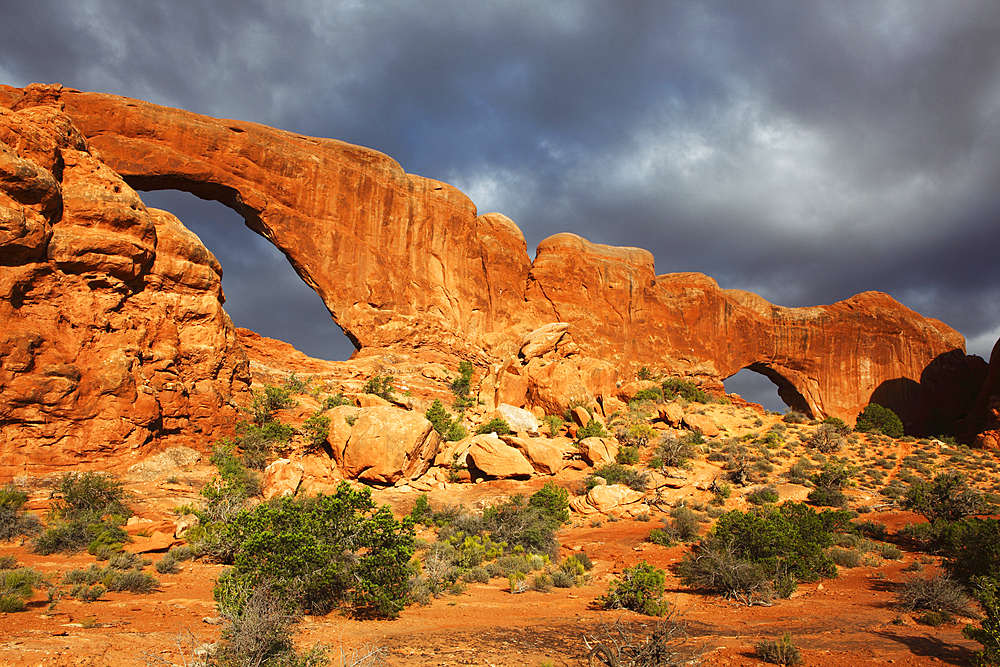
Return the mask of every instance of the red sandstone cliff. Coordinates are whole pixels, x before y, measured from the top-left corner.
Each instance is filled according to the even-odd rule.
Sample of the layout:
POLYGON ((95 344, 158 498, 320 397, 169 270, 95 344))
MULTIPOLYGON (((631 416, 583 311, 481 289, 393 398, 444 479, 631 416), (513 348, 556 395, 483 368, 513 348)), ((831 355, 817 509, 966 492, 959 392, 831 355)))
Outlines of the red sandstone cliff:
POLYGON ((520 229, 501 214, 479 215, 470 199, 447 184, 407 174, 387 155, 338 141, 307 137, 254 124, 216 119, 135 100, 50 86, 0 87, 6 129, 1 137, 12 165, 3 186, 8 200, 3 239, 4 390, 0 397, 0 426, 12 442, 49 428, 48 440, 60 443, 68 432, 95 430, 115 442, 139 443, 155 433, 211 428, 246 381, 245 362, 221 307, 217 263, 174 219, 147 211, 132 189, 178 188, 227 204, 287 255, 299 275, 320 294, 336 321, 367 355, 403 354, 434 359, 473 358, 486 376, 480 398, 558 406, 575 397, 598 398, 641 366, 696 378, 711 387, 747 366, 773 379, 787 403, 817 416, 834 415, 850 420, 872 399, 891 406, 913 425, 953 420, 969 409, 982 369, 965 357, 963 337, 942 323, 921 316, 883 294, 869 292, 833 305, 783 309, 747 292, 723 289, 703 274, 655 274, 652 255, 644 250, 596 245, 569 233, 543 240, 532 264, 520 229), (524 351, 528 333, 562 322, 544 361, 524 351), (93 416, 71 428, 43 426, 56 414, 93 416), (943 390, 958 398, 935 416, 928 408, 943 390), (90 377, 121 366, 121 382, 90 377))

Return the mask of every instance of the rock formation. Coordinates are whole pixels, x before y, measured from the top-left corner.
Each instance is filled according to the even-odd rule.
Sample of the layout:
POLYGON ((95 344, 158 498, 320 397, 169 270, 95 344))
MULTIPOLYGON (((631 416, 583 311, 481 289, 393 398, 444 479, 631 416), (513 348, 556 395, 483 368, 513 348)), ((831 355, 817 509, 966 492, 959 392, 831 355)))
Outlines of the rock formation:
POLYGON ((247 361, 222 306, 221 269, 212 254, 171 214, 147 208, 121 177, 91 153, 86 139, 58 108, 44 104, 0 109, 0 462, 10 471, 30 461, 36 465, 68 465, 104 454, 125 453, 152 440, 188 442, 207 437, 217 427, 231 423, 235 412, 229 401, 248 387, 247 361))
POLYGON ((146 209, 133 190, 176 188, 225 203, 242 215, 248 226, 281 249, 302 278, 321 296, 335 320, 359 348, 358 358, 391 355, 455 364, 460 357, 477 363, 482 402, 560 410, 572 403, 615 402, 615 386, 643 366, 720 390, 724 379, 746 367, 769 376, 788 405, 815 416, 835 415, 851 421, 873 397, 896 410, 917 431, 926 420, 930 395, 944 387, 974 387, 936 418, 953 420, 967 411, 978 388, 960 334, 940 322, 920 316, 884 294, 869 292, 829 306, 782 308, 740 290, 724 290, 704 274, 656 274, 650 252, 595 244, 569 233, 543 240, 532 263, 518 226, 500 214, 479 215, 469 198, 445 183, 408 174, 385 154, 333 140, 312 138, 241 121, 221 120, 115 96, 34 84, 24 89, 0 87, 3 150, 2 303, 0 422, 7 456, 35 437, 77 457, 95 449, 139 445, 155 435, 206 432, 232 413, 229 400, 246 387, 246 361, 221 306, 220 268, 208 251, 174 217, 146 209))

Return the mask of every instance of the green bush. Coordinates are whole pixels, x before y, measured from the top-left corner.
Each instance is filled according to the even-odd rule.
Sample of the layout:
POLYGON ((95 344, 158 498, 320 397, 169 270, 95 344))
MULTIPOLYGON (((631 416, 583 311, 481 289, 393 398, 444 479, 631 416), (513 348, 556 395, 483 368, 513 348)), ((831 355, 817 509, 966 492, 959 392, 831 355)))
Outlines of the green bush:
POLYGON ((430 421, 435 430, 443 437, 447 436, 454 422, 452 417, 440 400, 436 399, 424 414, 425 418, 430 421))
POLYGON ((579 428, 577 432, 576 439, 578 442, 590 437, 607 438, 610 437, 601 423, 595 419, 591 419, 585 426, 579 428))
POLYGON ((295 400, 291 398, 289 390, 283 387, 265 384, 263 389, 252 392, 252 400, 249 410, 252 416, 252 422, 255 426, 262 427, 266 423, 273 420, 274 415, 278 410, 290 408, 296 405, 295 400))
POLYGON ((639 454, 638 449, 634 446, 623 446, 618 449, 615 459, 617 463, 625 465, 633 465, 639 463, 639 454))
POLYGON ((931 522, 941 519, 948 521, 956 521, 967 516, 985 513, 992 508, 982 493, 970 486, 962 473, 955 471, 938 474, 932 482, 918 480, 913 482, 905 494, 904 507, 921 514, 931 522))
POLYGON ((308 452, 319 451, 328 440, 331 421, 330 417, 317 412, 305 420, 303 424, 303 431, 305 435, 305 450, 308 452))
POLYGON ((663 598, 665 575, 664 571, 643 561, 632 567, 624 569, 620 579, 613 580, 609 585, 608 592, 596 599, 605 609, 627 609, 651 616, 664 616, 669 609, 669 605, 663 598))
POLYGON ((368 379, 362 389, 362 393, 375 395, 387 401, 393 401, 395 389, 392 383, 393 379, 393 375, 385 375, 378 374, 368 379))
POLYGON ((479 426, 476 430, 476 434, 484 434, 495 433, 498 435, 509 435, 511 432, 509 425, 504 419, 497 417, 479 426))
POLYGON ((217 602, 239 611, 239 592, 268 580, 278 595, 300 595, 300 603, 315 613, 325 613, 339 604, 349 603, 356 614, 395 617, 406 603, 408 584, 407 564, 414 550, 413 524, 406 518, 402 523, 394 518, 387 506, 376 507, 369 489, 355 490, 343 482, 333 495, 302 499, 284 498, 246 510, 225 527, 227 541, 234 545, 233 567, 219 578, 215 592, 217 602))
POLYGON ((45 577, 34 569, 22 567, 23 568, 0 570, 0 611, 9 613, 23 611, 26 607, 25 602, 32 598, 35 588, 45 584, 45 577))
POLYGON ((779 500, 779 495, 776 489, 772 487, 763 487, 745 495, 745 499, 749 502, 755 505, 773 504, 779 500))
POLYGON ((601 477, 609 484, 623 484, 634 490, 643 491, 647 488, 649 481, 648 475, 638 471, 633 468, 624 466, 618 463, 611 463, 596 469, 594 473, 585 477, 585 493, 598 485, 595 477, 601 477))
POLYGON ((833 544, 833 530, 847 525, 849 513, 841 511, 824 511, 820 513, 804 504, 787 502, 779 506, 770 505, 747 512, 732 511, 721 516, 711 534, 684 556, 679 566, 679 573, 684 584, 691 587, 721 593, 726 596, 745 600, 768 599, 770 595, 789 593, 794 590, 795 581, 810 581, 836 575, 836 566, 824 550, 833 544))
POLYGON ((855 430, 868 433, 879 432, 892 438, 900 438, 905 434, 902 423, 898 416, 890 409, 874 403, 870 403, 865 407, 856 420, 855 430))
POLYGON ((996 580, 986 579, 980 581, 976 589, 976 597, 982 608, 985 617, 978 628, 970 623, 963 630, 963 635, 967 638, 977 642, 983 647, 974 654, 973 663, 981 667, 1000 664, 1000 603, 997 596, 997 590, 998 584, 996 580))
POLYGON ((672 531, 668 529, 659 529, 653 528, 647 538, 648 542, 662 546, 669 547, 675 544, 677 540, 675 539, 672 531))
POLYGON ((569 520, 569 494, 567 490, 559 487, 553 482, 549 480, 541 489, 530 496, 528 503, 529 507, 538 509, 551 525, 556 528, 569 520))
POLYGON ((557 436, 565 421, 559 415, 546 415, 542 420, 549 428, 549 433, 551 437, 557 436))
MULTIPOLYGON (((937 540, 945 554, 947 567, 953 575, 963 581, 973 581, 983 578, 1000 580, 1000 520, 992 519, 967 518, 953 523, 945 523, 945 528, 938 533, 944 535, 937 540)), ((936 526, 943 522, 935 522, 936 526)))
POLYGON ((459 365, 459 377, 452 382, 450 387, 455 397, 453 407, 457 410, 462 411, 472 405, 472 399, 470 395, 471 389, 471 383, 474 371, 474 367, 472 363, 468 361, 461 361, 459 365))
POLYGON ((344 396, 343 392, 339 392, 331 396, 329 396, 324 400, 323 407, 324 410, 329 410, 333 408, 342 406, 353 405, 352 401, 344 396))
POLYGON ((708 403, 712 400, 698 385, 691 381, 678 378, 669 378, 662 381, 661 386, 664 398, 671 398, 680 397, 687 401, 701 403, 708 403))
POLYGON ((44 555, 59 552, 73 552, 82 550, 89 545, 93 545, 93 553, 101 546, 117 545, 111 551, 117 551, 129 538, 120 527, 132 513, 128 504, 129 498, 120 481, 112 477, 90 472, 80 473, 68 473, 61 478, 59 486, 60 498, 54 502, 48 516, 48 527, 35 538, 32 547, 35 552, 44 555))
POLYGON ((629 403, 643 401, 663 402, 664 396, 662 389, 651 388, 649 389, 642 389, 635 393, 629 403))
POLYGON ((798 648, 793 644, 790 633, 786 632, 780 640, 764 640, 756 644, 755 649, 755 653, 757 657, 766 662, 779 665, 794 665, 799 664, 802 660, 801 654, 798 648))
POLYGON ((35 515, 25 513, 22 509, 28 498, 27 493, 20 491, 12 483, 0 487, 0 541, 8 541, 23 535, 32 535, 40 531, 40 521, 35 515))
POLYGON ((306 393, 314 378, 298 378, 293 371, 286 379, 283 386, 288 392, 296 394, 306 393))

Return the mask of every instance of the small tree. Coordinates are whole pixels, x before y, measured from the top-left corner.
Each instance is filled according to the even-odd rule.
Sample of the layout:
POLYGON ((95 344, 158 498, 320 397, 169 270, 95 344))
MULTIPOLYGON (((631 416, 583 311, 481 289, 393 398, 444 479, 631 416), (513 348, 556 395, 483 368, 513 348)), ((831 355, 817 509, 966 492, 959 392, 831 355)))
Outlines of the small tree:
POLYGON ((894 438, 900 438, 905 434, 902 423, 898 416, 890 409, 874 403, 869 403, 857 418, 855 429, 861 432, 871 432, 878 431, 887 436, 894 438))
POLYGON ((967 625, 963 630, 963 635, 981 644, 983 648, 974 654, 974 663, 978 666, 984 667, 1000 664, 1000 600, 998 600, 998 584, 996 580, 984 579, 979 582, 976 592, 976 597, 982 607, 985 617, 978 628, 972 624, 967 625))
POLYGON ((921 514, 931 522, 938 520, 955 521, 968 516, 985 513, 990 507, 984 495, 969 485, 964 475, 956 471, 938 474, 931 483, 919 479, 912 483, 905 494, 905 508, 921 514))
POLYGON ((596 599, 607 609, 627 609, 652 616, 663 616, 669 610, 669 605, 663 598, 665 578, 665 572, 643 561, 623 571, 620 579, 613 580, 609 585, 608 592, 596 599))

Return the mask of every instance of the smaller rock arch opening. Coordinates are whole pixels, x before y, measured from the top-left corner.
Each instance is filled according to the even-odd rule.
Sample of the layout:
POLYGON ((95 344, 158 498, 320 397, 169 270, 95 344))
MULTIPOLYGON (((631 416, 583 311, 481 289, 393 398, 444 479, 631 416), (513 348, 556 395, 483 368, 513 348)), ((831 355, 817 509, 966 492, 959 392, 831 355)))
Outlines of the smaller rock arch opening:
POLYGON ((198 236, 223 267, 223 287, 226 298, 224 307, 236 326, 249 329, 259 334, 285 342, 311 357, 328 360, 345 360, 356 350, 355 346, 334 321, 319 295, 303 281, 280 250, 263 237, 247 228, 242 217, 234 210, 217 201, 202 199, 193 194, 177 190, 154 190, 139 193, 147 206, 169 211, 198 236))
POLYGON ((805 399, 793 385, 778 372, 762 363, 755 363, 744 368, 724 381, 726 393, 734 393, 751 402, 759 404, 769 411, 784 412, 790 408, 808 415, 811 411, 805 399))

